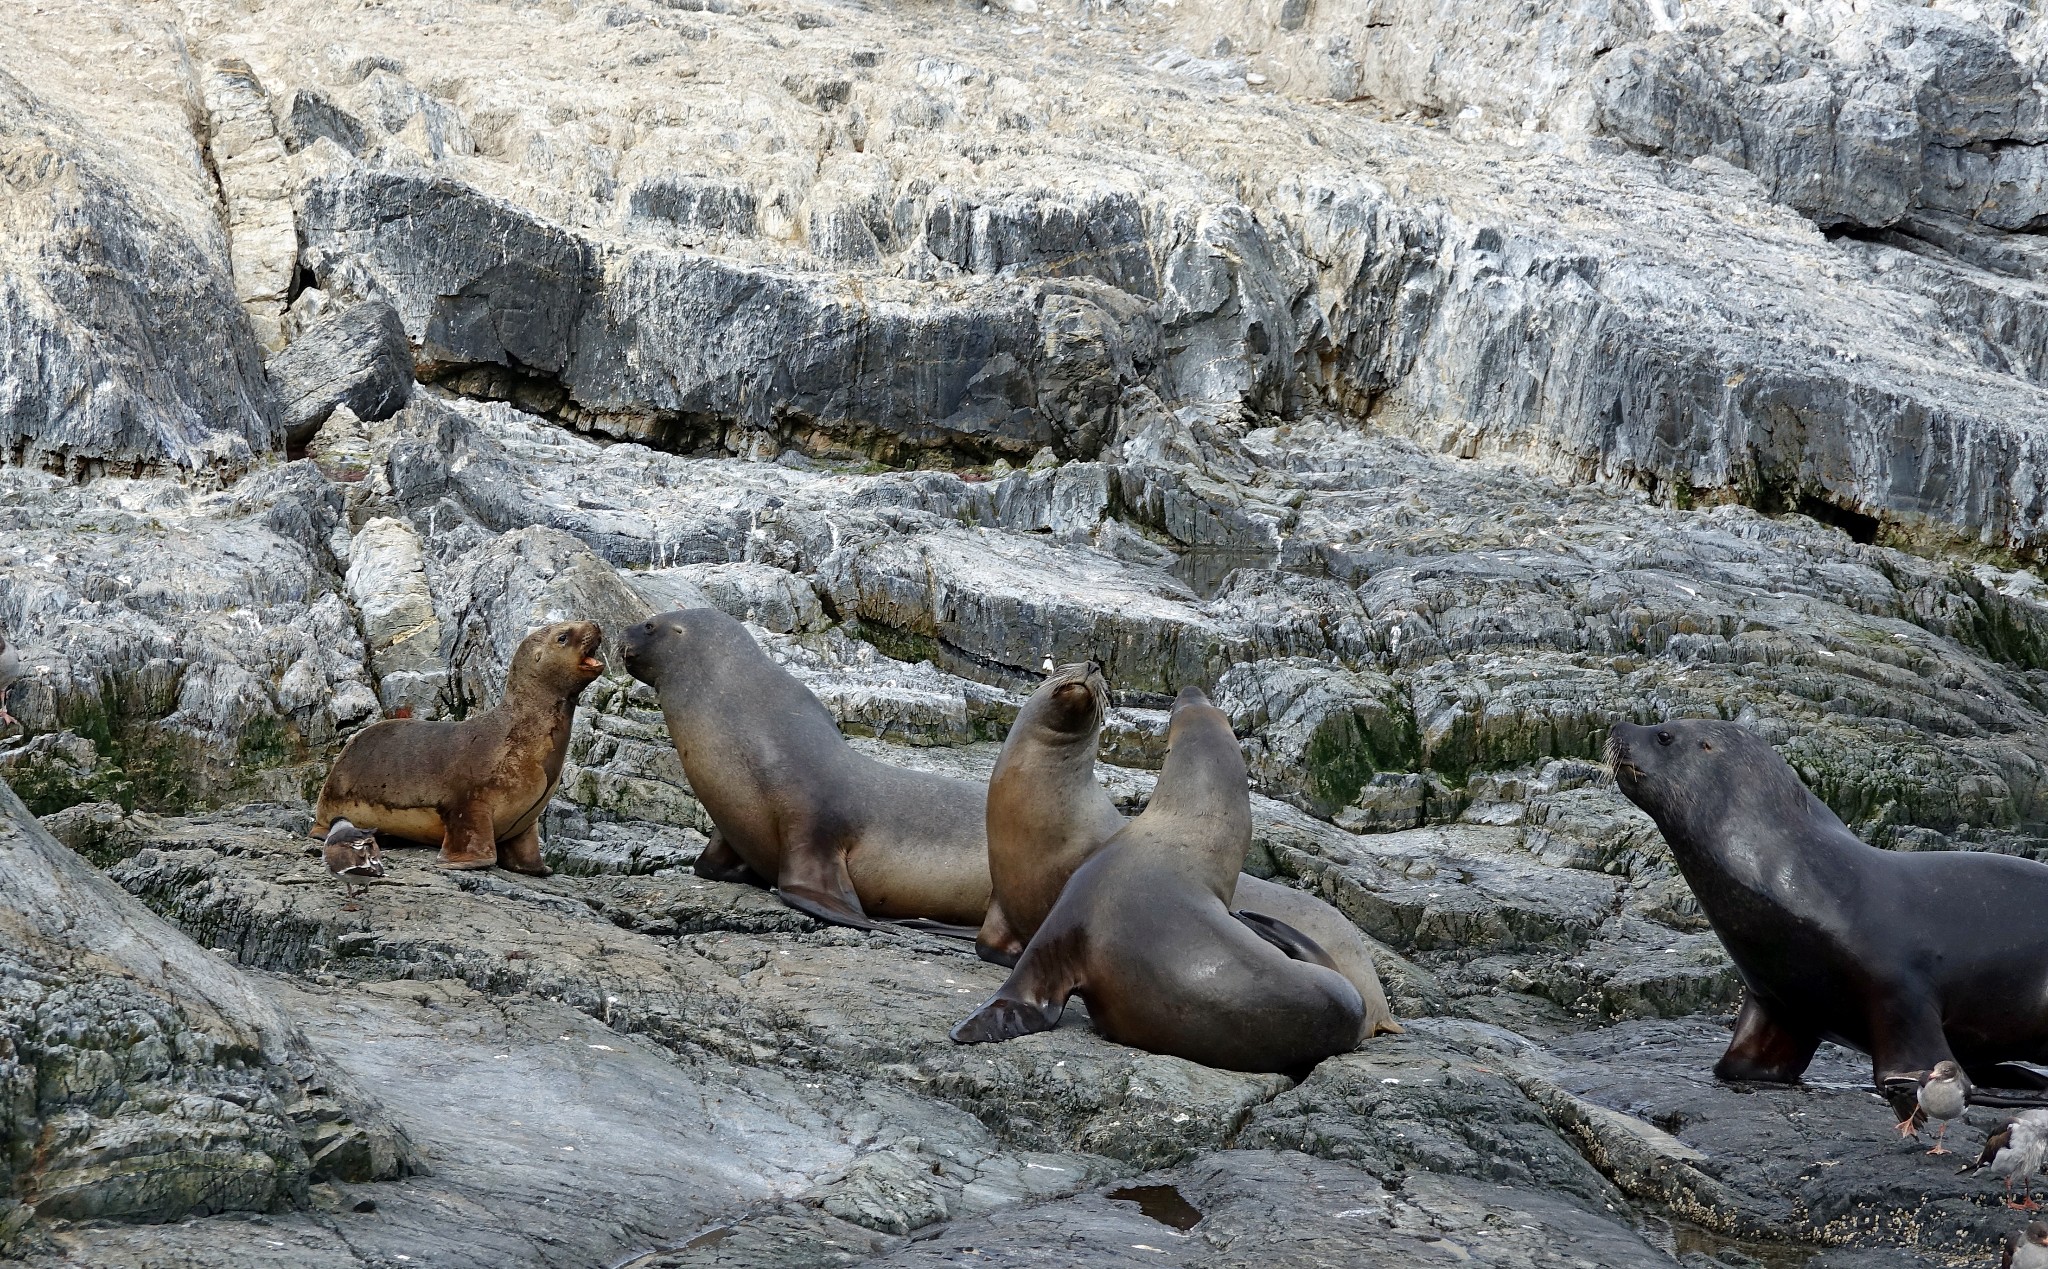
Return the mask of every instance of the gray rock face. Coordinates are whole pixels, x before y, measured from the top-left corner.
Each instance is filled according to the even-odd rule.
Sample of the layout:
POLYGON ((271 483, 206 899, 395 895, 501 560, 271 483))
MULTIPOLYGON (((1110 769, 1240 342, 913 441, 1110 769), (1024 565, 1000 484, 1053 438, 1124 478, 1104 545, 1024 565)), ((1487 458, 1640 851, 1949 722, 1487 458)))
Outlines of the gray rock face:
POLYGON ((21 435, 0 475, 0 626, 24 655, 0 772, 77 852, 224 958, 330 1069, 377 1090, 435 1173, 368 1185, 314 1177, 316 1158, 378 1162, 368 1138, 275 1115, 214 1061, 118 1037, 177 1031, 184 1003, 74 982, 61 958, 21 962, 22 1036, 61 1016, 145 1095, 32 1110, 71 1197, 0 1214, 0 1229, 47 1265, 822 1264, 1003 1257, 1020 1263, 1698 1265, 1907 1263, 1982 1256, 2002 1233, 1988 1190, 1897 1142, 1851 1059, 1830 1049, 1805 1088, 1738 1093, 1707 1079, 1740 985, 1654 827, 1602 778, 1599 746, 1615 718, 1724 717, 1758 730, 1873 844, 2048 855, 2048 600, 2039 581, 2048 258, 2033 236, 2042 23, 2015 9, 1373 3, 910 7, 705 3, 444 7, 182 6, 176 18, 48 0, 9 15, 15 148, 0 157, 20 232, 0 238, 0 424, 21 435), (1001 973, 925 934, 825 930, 766 893, 689 873, 709 831, 648 690, 614 670, 585 692, 544 839, 557 877, 447 876, 410 851, 353 911, 306 852, 307 796, 350 733, 387 710, 450 718, 497 699, 509 650, 538 622, 590 616, 615 632, 651 611, 701 603, 733 613, 879 760, 982 779, 1045 657, 1103 660, 1114 691, 1097 772, 1127 813, 1150 798, 1172 692, 1199 683, 1230 711, 1254 778, 1252 874, 1320 894, 1362 929, 1406 1031, 1289 1082, 1199 1068, 1103 1043, 1078 1005, 1055 1033, 970 1051, 944 1034, 1001 973), (197 1176, 266 1219, 164 1225, 197 1176), (240 470, 273 446, 271 381, 307 457, 240 470), (203 1125, 221 1168, 161 1164, 203 1125))
POLYGON ((362 421, 386 420, 406 403, 413 388, 412 351, 396 313, 389 305, 371 301, 321 317, 267 363, 266 369, 281 398, 281 422, 287 444, 304 446, 337 406, 345 406, 362 421))
POLYGON ((2043 181, 2048 125, 2031 68, 2022 66, 1998 28, 1955 12, 1884 4, 1825 28, 1789 38, 1754 21, 1672 32, 1610 55, 1594 72, 1594 92, 1605 127, 1630 142, 1688 158, 1706 154, 1753 172, 1772 196, 1826 223, 1885 226, 1920 208, 1957 213, 2002 229, 2031 229, 2048 211, 2043 181))
MULTIPOLYGON (((164 169, 199 162, 189 133, 164 153, 164 123, 149 117, 112 136, 36 86, 44 45, 30 36, 0 66, 0 125, 12 139, 3 207, 11 246, 0 280, 0 346, 8 351, 0 383, 0 458, 75 475, 152 470, 231 474, 274 446, 276 406, 230 276, 225 238, 209 204, 195 199, 187 181, 164 179, 164 169)), ((149 31, 141 41, 153 58, 178 55, 177 41, 149 31)), ((160 71, 146 81, 168 91, 160 71)))
POLYGON ((311 1182, 390 1180, 414 1166, 410 1144, 344 1074, 316 1054, 286 1016, 246 978, 140 907, 38 826, 12 791, 0 785, 0 925, 6 936, 0 958, 0 1035, 6 1049, 0 1072, 0 1249, 20 1251, 41 1241, 30 1220, 170 1221, 228 1211, 258 1211, 304 1203, 311 1182))

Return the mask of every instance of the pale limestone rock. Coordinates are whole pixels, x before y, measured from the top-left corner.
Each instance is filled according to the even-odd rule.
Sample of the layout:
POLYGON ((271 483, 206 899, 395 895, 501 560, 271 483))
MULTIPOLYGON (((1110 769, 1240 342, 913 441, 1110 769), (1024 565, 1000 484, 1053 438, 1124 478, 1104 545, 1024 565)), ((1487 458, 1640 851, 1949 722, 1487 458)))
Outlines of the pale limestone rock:
POLYGON ((367 522, 354 538, 345 581, 349 599, 360 615, 372 671, 377 677, 384 709, 409 708, 414 717, 438 716, 449 673, 441 655, 443 632, 434 607, 421 541, 408 522, 383 516, 367 522))

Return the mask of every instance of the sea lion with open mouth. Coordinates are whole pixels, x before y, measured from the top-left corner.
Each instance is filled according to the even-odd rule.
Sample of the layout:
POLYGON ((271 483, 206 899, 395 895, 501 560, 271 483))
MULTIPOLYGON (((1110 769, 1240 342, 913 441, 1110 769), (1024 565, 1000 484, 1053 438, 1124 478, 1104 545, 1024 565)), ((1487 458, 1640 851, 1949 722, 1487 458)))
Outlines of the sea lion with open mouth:
POLYGON ((542 877, 551 872, 542 859, 537 825, 561 774, 577 700, 606 667, 597 655, 603 632, 595 622, 555 622, 526 636, 511 660, 502 701, 494 708, 459 722, 391 718, 371 725, 352 738, 330 772, 321 792, 311 834, 322 839, 337 818, 390 837, 440 847, 440 865, 454 870, 495 866, 542 877))

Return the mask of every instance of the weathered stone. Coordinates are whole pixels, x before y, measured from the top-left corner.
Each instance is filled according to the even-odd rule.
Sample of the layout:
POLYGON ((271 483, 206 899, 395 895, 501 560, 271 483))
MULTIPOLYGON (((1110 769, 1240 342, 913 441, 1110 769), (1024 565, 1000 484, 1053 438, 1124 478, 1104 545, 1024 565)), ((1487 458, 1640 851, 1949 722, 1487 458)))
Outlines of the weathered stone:
POLYGON ((0 201, 10 247, 0 270, 0 344, 8 353, 0 380, 0 453, 6 460, 76 474, 166 469, 224 477, 275 447, 275 404, 231 275, 228 248, 186 109, 187 86, 176 68, 186 51, 177 33, 144 19, 133 28, 113 13, 97 12, 56 28, 20 27, 0 61, 0 127, 11 139, 0 201), (110 111, 98 85, 80 84, 71 59, 88 66, 118 49, 132 68, 110 111))
MULTIPOLYGON (((354 1180, 388 1179, 403 1173, 411 1152, 404 1138, 338 1070, 318 1059, 293 1024, 252 982, 149 913, 41 829, 12 791, 0 785, 0 925, 6 932, 0 963, 0 1040, 0 1191, 44 1219, 172 1221, 224 1211, 259 1211, 305 1203, 307 1183, 321 1176, 320 1144, 336 1132, 357 1133, 363 1149, 354 1180)), ((24 1232, 20 1220, 8 1221, 10 1245, 24 1232)))
MULTIPOLYGON (((259 344, 273 353, 284 345, 282 320, 296 263, 297 243, 291 208, 292 176, 283 144, 278 135, 268 94, 248 63, 230 58, 213 63, 201 79, 208 118, 208 151, 228 210, 227 228, 235 291, 259 344)), ((282 420, 288 435, 297 425, 286 392, 287 408, 282 420)))
POLYGON ((413 388, 411 349, 395 312, 384 302, 369 301, 326 314, 295 336, 288 346, 269 360, 266 369, 282 401, 282 423, 288 444, 303 447, 337 406, 345 406, 366 422, 385 419, 403 407, 413 388))
POLYGON ((444 633, 435 610, 420 539, 407 522, 382 516, 365 524, 352 543, 345 583, 350 600, 358 614, 383 705, 388 711, 406 707, 416 716, 428 717, 436 713, 448 681, 447 665, 440 659, 444 633))

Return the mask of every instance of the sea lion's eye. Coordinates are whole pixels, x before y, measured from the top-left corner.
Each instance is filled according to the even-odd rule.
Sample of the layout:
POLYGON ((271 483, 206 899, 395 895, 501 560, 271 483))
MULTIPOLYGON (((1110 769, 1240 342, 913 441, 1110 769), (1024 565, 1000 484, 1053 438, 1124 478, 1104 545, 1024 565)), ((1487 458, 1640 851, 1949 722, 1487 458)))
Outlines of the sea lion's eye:
POLYGON ((1667 731, 1660 731, 1657 738, 1660 745, 1668 746, 1672 743, 1674 738, 1672 734, 1667 731))
POLYGON ((555 641, 558 645, 566 645, 567 641, 567 633, 565 632, 558 635, 555 641))

